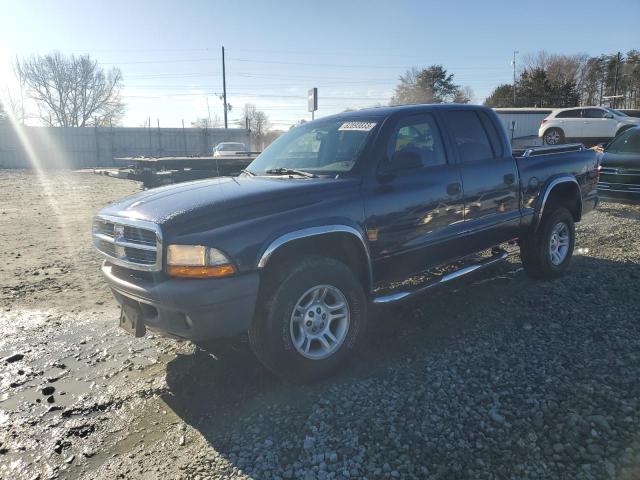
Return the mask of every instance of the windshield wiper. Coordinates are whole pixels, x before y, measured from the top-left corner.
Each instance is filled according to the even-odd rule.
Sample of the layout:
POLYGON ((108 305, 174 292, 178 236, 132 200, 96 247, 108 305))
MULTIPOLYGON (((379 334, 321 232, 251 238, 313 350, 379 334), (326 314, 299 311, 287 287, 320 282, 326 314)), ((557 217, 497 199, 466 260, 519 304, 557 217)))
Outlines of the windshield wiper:
POLYGON ((296 175, 303 176, 309 178, 318 178, 315 174, 301 170, 286 168, 281 167, 277 168, 269 169, 265 171, 266 174, 281 175, 296 175))
POLYGON ((253 172, 247 169, 243 169, 239 172, 242 173, 244 173, 250 176, 254 176, 257 175, 253 172))

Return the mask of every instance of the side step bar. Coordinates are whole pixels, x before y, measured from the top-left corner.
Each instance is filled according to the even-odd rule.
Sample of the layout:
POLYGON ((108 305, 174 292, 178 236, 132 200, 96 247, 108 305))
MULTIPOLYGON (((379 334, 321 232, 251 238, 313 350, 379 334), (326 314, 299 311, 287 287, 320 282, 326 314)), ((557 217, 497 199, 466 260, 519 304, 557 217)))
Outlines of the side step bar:
POLYGON ((499 250, 493 255, 477 263, 469 265, 449 273, 440 277, 436 280, 419 286, 415 289, 395 292, 377 297, 373 299, 373 304, 386 304, 408 299, 422 293, 431 288, 461 277, 476 271, 504 261, 508 258, 509 254, 506 250, 499 250))

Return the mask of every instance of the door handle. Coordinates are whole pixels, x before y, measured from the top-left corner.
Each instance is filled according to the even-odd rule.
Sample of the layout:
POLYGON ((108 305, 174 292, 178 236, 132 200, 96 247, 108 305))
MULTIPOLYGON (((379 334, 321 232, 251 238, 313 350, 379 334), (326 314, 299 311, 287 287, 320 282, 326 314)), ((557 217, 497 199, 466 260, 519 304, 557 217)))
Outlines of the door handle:
POLYGON ((503 179, 505 184, 512 184, 515 182, 515 178, 514 174, 506 174, 508 175, 504 175, 503 179))
POLYGON ((447 185, 447 193, 450 195, 456 195, 460 193, 461 191, 461 184, 457 182, 447 185))

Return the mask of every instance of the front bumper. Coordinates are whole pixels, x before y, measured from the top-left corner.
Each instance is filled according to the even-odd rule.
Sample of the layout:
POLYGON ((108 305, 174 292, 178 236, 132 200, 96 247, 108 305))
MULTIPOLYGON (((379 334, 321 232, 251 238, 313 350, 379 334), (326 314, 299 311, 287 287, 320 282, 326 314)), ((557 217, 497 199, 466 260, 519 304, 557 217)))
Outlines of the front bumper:
POLYGON ((258 272, 218 279, 184 279, 170 278, 157 281, 117 267, 104 261, 102 272, 113 292, 116 299, 121 306, 128 303, 140 308, 141 318, 146 327, 172 337, 197 341, 230 336, 247 331, 253 319, 258 292, 259 278, 258 272))
POLYGON ((634 174, 615 174, 607 172, 606 170, 614 170, 610 168, 604 169, 605 173, 601 173, 598 185, 598 192, 601 197, 611 200, 622 200, 634 202, 640 202, 640 173, 634 174))

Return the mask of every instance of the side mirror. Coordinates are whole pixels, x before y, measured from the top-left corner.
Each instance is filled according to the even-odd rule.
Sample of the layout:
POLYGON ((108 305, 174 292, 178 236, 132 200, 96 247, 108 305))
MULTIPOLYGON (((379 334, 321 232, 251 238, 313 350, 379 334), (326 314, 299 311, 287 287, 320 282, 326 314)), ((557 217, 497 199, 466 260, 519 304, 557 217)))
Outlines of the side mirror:
POLYGON ((384 172, 392 172, 404 170, 408 170, 422 167, 422 160, 420 155, 417 151, 398 151, 393 154, 390 164, 385 165, 383 169, 384 172))
POLYGON ((607 112, 607 113, 604 114, 603 118, 608 119, 612 119, 614 118, 613 114, 607 112))

